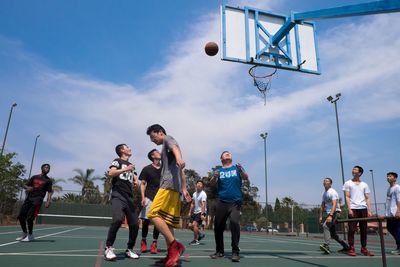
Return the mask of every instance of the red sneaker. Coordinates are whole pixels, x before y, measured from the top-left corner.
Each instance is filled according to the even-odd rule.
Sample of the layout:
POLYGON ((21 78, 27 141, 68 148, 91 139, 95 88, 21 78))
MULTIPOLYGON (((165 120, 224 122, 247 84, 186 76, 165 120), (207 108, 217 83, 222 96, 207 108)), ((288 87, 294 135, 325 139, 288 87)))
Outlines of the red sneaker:
POLYGON ((150 250, 151 254, 156 254, 158 253, 157 242, 155 241, 153 241, 151 245, 151 249, 150 250))
POLYGON ((168 259, 168 256, 166 256, 166 257, 159 260, 155 262, 155 265, 160 266, 164 266, 168 259))
POLYGON ((168 254, 167 258, 168 258, 167 262, 165 263, 165 267, 171 267, 178 266, 180 257, 183 253, 185 250, 185 246, 175 240, 170 244, 170 245, 168 248, 168 254))
POLYGON ((147 251, 147 245, 146 240, 143 240, 142 238, 141 243, 141 251, 142 253, 146 253, 147 251))
POLYGON ((366 247, 362 247, 361 249, 361 253, 366 256, 374 256, 375 254, 367 249, 366 247))
POLYGON ((356 253, 354 247, 350 247, 350 249, 349 249, 347 254, 350 256, 354 256, 352 257, 356 256, 356 253))

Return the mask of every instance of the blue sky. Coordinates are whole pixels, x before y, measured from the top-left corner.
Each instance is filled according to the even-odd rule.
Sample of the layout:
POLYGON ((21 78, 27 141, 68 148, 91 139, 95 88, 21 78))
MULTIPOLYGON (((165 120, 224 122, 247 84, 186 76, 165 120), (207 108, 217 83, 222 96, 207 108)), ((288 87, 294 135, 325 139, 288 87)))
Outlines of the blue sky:
MULTIPOLYGON (((0 135, 3 139, 11 103, 15 101, 19 105, 14 109, 5 150, 18 152, 18 160, 29 168, 35 137, 40 134, 32 173, 37 173, 42 162, 52 163, 51 176, 66 179, 75 175, 73 169, 95 168, 97 175, 102 175, 115 155, 114 148, 117 143, 128 143, 134 150, 132 160, 139 170, 149 163, 145 154, 154 147, 145 134, 147 126, 159 122, 180 144, 188 167, 196 170, 202 175, 219 163, 219 156, 222 150, 232 150, 235 160, 242 163, 249 173, 252 183, 260 188, 260 202, 265 200, 263 141, 258 134, 267 131, 268 183, 268 201, 291 195, 298 203, 319 204, 322 193, 322 177, 333 177, 335 189, 341 190, 341 178, 334 108, 325 97, 341 92, 342 96, 338 103, 345 173, 345 179, 350 178, 352 165, 361 165, 365 168, 364 180, 372 186, 369 169, 373 169, 378 203, 385 201, 386 171, 399 171, 400 92, 398 88, 400 63, 398 52, 400 39, 399 14, 392 14, 320 21, 316 22, 322 72, 320 76, 291 72, 279 71, 275 78, 265 106, 247 73, 248 66, 220 60, 220 54, 211 58, 204 54, 204 45, 209 41, 220 42, 219 1, 43 1, 37 2, 0 0, 0 135)), ((253 1, 232 1, 232 5, 258 7, 285 14, 365 1, 337 1, 333 3, 322 1, 253 1)), ((70 183, 63 185, 65 189, 76 190, 76 186, 70 183)))

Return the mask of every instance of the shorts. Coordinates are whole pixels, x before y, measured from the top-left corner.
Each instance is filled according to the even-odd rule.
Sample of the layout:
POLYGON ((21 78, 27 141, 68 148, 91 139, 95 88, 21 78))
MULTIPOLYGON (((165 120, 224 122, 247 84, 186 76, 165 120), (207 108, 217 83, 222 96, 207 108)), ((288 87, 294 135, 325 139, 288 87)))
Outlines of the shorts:
POLYGON ((201 213, 196 213, 198 214, 193 214, 190 219, 190 223, 193 223, 194 221, 197 222, 198 225, 201 225, 203 221, 201 218, 201 213))
POLYGON ((148 219, 147 214, 149 213, 151 205, 152 205, 153 201, 146 197, 145 198, 145 203, 143 208, 142 206, 142 210, 141 210, 139 218, 142 219, 148 219))
POLYGON ((163 220, 169 225, 175 228, 180 228, 180 212, 181 206, 180 197, 180 193, 171 189, 160 188, 157 193, 150 208, 149 212, 147 215, 149 219, 156 217, 160 217, 163 220))

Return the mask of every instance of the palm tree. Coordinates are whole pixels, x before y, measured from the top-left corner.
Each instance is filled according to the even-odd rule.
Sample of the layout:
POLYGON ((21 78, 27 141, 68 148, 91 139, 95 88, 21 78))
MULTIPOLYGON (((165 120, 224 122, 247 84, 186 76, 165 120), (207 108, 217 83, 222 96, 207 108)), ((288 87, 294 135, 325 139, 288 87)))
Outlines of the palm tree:
POLYGON ((53 178, 55 177, 50 177, 50 178, 52 182, 52 186, 53 192, 57 192, 58 193, 62 191, 63 191, 63 189, 61 185, 58 184, 61 183, 65 183, 65 179, 59 178, 60 179, 53 178))
POLYGON ((86 169, 86 172, 80 169, 74 169, 74 171, 79 173, 72 178, 69 178, 69 180, 81 186, 82 187, 81 191, 82 201, 86 198, 88 191, 95 189, 94 186, 94 181, 97 180, 101 180, 101 178, 96 176, 92 176, 95 170, 93 169, 86 169))

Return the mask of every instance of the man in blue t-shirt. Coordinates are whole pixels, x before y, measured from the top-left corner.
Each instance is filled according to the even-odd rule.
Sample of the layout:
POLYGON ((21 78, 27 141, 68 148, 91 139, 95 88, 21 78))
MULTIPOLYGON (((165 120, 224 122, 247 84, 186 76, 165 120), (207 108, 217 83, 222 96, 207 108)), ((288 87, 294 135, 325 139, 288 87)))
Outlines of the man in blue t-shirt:
POLYGON ((216 207, 216 214, 214 222, 214 231, 216 246, 216 252, 210 256, 213 259, 224 257, 224 251, 223 232, 224 232, 227 219, 229 218, 231 231, 232 259, 233 262, 239 262, 240 260, 239 252, 240 228, 240 213, 242 202, 242 193, 241 189, 242 185, 242 180, 248 180, 248 176, 241 165, 238 163, 235 165, 232 164, 232 154, 227 151, 223 151, 220 158, 221 160, 222 166, 216 170, 210 181, 211 186, 212 185, 218 184, 218 201, 216 207))

